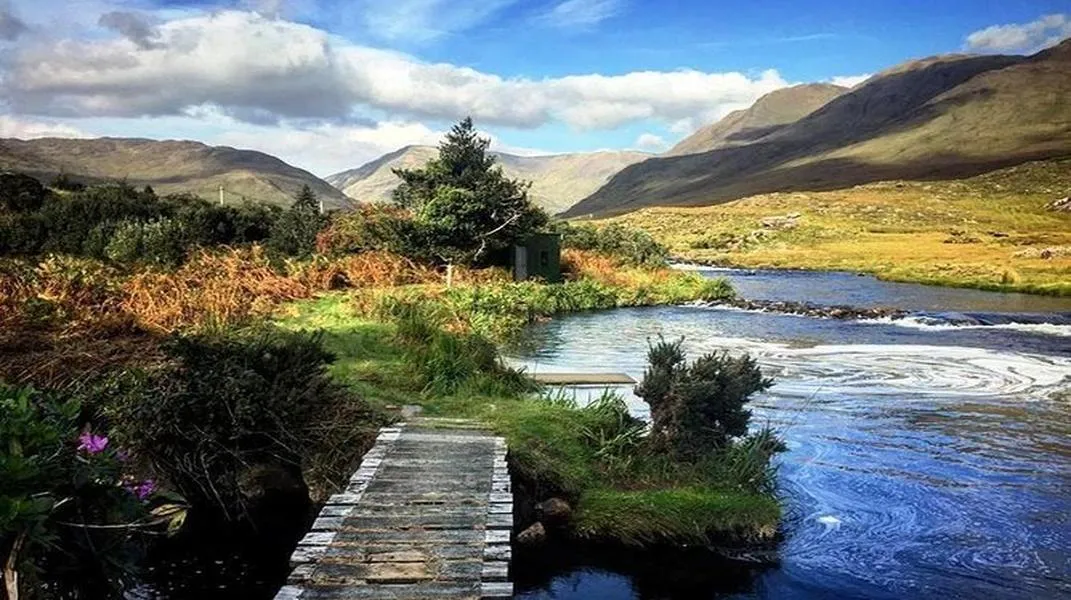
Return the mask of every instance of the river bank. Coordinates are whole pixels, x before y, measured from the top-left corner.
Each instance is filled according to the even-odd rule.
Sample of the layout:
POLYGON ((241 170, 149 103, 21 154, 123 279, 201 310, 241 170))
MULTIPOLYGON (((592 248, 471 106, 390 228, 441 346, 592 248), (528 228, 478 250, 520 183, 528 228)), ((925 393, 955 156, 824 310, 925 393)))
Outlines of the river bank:
MULTIPOLYGON (((731 292, 722 282, 685 274, 646 270, 656 279, 647 285, 595 288, 577 281, 560 286, 502 284, 447 290, 412 288, 378 292, 374 298, 336 294, 293 305, 277 322, 282 328, 322 331, 325 346, 337 356, 331 373, 374 404, 393 411, 406 404, 419 403, 427 415, 470 418, 487 422, 509 441, 511 470, 518 499, 518 532, 537 521, 536 505, 555 498, 569 505, 567 522, 548 528, 549 534, 621 546, 768 546, 776 540, 780 512, 763 461, 754 463, 755 471, 730 472, 724 460, 745 460, 744 448, 699 464, 682 463, 645 451, 640 440, 644 423, 632 419, 614 398, 583 407, 565 397, 535 395, 533 385, 520 373, 499 365, 496 350, 485 345, 488 334, 502 340, 534 321, 575 311, 727 298, 731 292)), ((627 277, 629 269, 618 269, 615 277, 627 277)))
POLYGON ((880 182, 836 191, 767 193, 715 206, 648 208, 603 221, 643 229, 684 260, 723 267, 867 272, 883 280, 1044 295, 1071 296, 1071 214, 1055 202, 1071 191, 1071 161, 1059 160, 1020 165, 962 180, 923 182, 901 181, 880 182))

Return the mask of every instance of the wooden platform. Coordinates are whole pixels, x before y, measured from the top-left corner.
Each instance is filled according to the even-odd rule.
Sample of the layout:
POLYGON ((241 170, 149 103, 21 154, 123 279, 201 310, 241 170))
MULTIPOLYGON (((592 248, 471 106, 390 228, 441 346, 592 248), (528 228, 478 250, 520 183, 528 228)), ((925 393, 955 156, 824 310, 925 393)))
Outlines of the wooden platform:
POLYGON ((547 385, 616 385, 637 384, 636 380, 627 374, 621 373, 535 373, 530 376, 539 383, 547 385))
POLYGON ((286 586, 277 595, 275 600, 405 600, 428 599, 474 600, 512 597, 512 584, 508 582, 512 523, 512 496, 507 466, 505 441, 465 421, 442 419, 415 419, 411 424, 382 429, 373 448, 367 453, 345 492, 332 496, 291 558, 292 572, 286 586))

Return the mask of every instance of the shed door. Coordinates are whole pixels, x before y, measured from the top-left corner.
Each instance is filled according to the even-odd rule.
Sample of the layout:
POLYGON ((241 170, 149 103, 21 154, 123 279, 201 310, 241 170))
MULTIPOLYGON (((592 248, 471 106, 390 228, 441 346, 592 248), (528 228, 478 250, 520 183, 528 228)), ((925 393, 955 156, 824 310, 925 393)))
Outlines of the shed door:
POLYGON ((515 275, 515 280, 520 281, 524 281, 528 279, 528 266, 527 262, 528 254, 527 248, 522 246, 515 246, 515 267, 514 271, 515 275))

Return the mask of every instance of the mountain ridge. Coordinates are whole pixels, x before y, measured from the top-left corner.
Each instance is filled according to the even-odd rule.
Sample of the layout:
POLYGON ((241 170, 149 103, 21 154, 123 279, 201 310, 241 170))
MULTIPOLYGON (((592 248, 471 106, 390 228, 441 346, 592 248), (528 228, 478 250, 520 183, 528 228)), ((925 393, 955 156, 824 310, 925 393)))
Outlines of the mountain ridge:
POLYGON ((626 167, 599 190, 564 213, 567 218, 592 214, 618 214, 649 205, 708 205, 773 191, 831 190, 879 180, 960 178, 1032 160, 1071 155, 1071 78, 1065 75, 1071 67, 1071 39, 1053 48, 1028 56, 942 56, 901 63, 871 78, 804 117, 752 143, 695 154, 659 157, 626 167))
POLYGON ((774 91, 761 97, 746 109, 734 111, 714 123, 701 128, 675 145, 663 156, 675 156, 699 153, 720 148, 750 143, 775 132, 783 126, 805 116, 850 90, 845 87, 827 83, 798 84, 774 91))
POLYGON ((155 140, 143 138, 102 137, 98 138, 38 138, 34 139, 0 138, 0 169, 22 172, 47 181, 61 174, 86 183, 125 180, 134 186, 150 185, 159 193, 190 192, 212 200, 218 197, 219 186, 223 185, 226 201, 233 202, 243 198, 288 206, 303 185, 308 185, 330 208, 343 208, 351 205, 346 197, 325 181, 270 154, 225 146, 211 146, 194 140, 155 140))
MULTIPOLYGON (((595 191, 615 173, 626 166, 653 156, 647 153, 631 151, 597 151, 593 152, 530 156, 523 156, 500 152, 492 152, 508 177, 532 181, 533 185, 529 192, 532 201, 553 214, 569 208, 576 201, 595 191)), ((379 157, 358 167, 328 176, 325 180, 357 202, 389 202, 391 193, 400 181, 391 170, 395 168, 419 168, 438 154, 435 146, 409 145, 379 157)))

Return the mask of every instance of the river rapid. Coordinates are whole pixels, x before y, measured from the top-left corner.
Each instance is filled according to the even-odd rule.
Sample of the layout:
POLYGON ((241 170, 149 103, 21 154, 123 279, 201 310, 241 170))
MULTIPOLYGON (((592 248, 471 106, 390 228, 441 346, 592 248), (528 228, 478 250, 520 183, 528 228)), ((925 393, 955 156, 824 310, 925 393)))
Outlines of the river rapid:
MULTIPOLYGON (((1071 598, 1071 300, 891 283, 845 273, 705 271, 703 275, 729 277, 742 298, 903 309, 911 313, 904 319, 842 320, 723 308, 665 307, 619 310, 566 316, 532 327, 529 350, 516 350, 509 360, 532 371, 620 371, 642 378, 648 339, 682 337, 691 356, 717 349, 751 353, 777 384, 752 402, 754 425, 770 424, 781 432, 790 449, 779 457, 779 487, 786 513, 779 565, 722 578, 716 571, 698 586, 692 580, 685 589, 622 565, 573 564, 523 578, 519 599, 709 598, 1071 598)), ((646 406, 626 388, 618 388, 638 416, 647 416, 646 406)))

